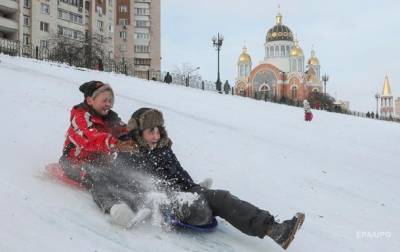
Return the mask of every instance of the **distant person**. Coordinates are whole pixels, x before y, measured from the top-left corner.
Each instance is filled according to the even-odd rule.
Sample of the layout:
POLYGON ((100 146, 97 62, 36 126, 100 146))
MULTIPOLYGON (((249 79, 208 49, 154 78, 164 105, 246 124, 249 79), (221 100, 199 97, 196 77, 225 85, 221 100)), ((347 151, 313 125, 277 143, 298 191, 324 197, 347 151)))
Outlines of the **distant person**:
POLYGON ((164 78, 164 82, 168 84, 170 84, 172 81, 172 77, 168 71, 164 78))
POLYGON ((367 118, 371 118, 369 117, 371 116, 369 110, 366 115, 367 118))
POLYGON ((371 114, 371 118, 375 118, 375 115, 373 111, 371 114))
POLYGON ((305 121, 311 121, 313 118, 313 114, 312 114, 310 105, 308 101, 309 100, 304 100, 303 102, 303 106, 305 114, 304 119, 305 117, 305 121))

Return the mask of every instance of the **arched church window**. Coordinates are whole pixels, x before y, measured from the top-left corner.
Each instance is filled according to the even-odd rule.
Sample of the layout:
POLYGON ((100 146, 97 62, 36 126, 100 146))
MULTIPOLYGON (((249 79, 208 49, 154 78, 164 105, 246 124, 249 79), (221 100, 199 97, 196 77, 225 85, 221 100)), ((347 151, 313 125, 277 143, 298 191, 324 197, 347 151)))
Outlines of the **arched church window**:
POLYGON ((292 71, 295 72, 297 71, 296 62, 295 60, 292 60, 291 64, 292 62, 292 71))
POLYGON ((290 50, 290 49, 289 45, 286 45, 286 52, 285 56, 289 56, 290 50))
POLYGON ((297 86, 292 86, 291 91, 291 99, 293 100, 297 100, 298 90, 297 86))
POLYGON ((259 91, 261 87, 262 86, 266 84, 267 86, 272 87, 272 85, 276 84, 277 82, 277 78, 274 73, 270 70, 260 70, 262 71, 257 72, 253 80, 252 81, 254 88, 259 91))
POLYGON ((279 47, 277 44, 275 47, 275 55, 277 58, 280 54, 279 53, 279 47))
POLYGON ((274 47, 271 46, 270 49, 271 53, 271 57, 274 57, 275 55, 274 51, 274 47))
POLYGON ((242 78, 245 74, 245 67, 242 63, 240 66, 240 75, 242 78))

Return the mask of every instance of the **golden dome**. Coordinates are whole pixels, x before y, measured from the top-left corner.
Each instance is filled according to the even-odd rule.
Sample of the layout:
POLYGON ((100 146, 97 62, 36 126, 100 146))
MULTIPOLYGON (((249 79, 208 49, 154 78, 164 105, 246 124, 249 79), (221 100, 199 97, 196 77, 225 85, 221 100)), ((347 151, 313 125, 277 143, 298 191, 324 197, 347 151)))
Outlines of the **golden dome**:
POLYGON ((239 57, 239 63, 248 64, 252 63, 251 62, 251 58, 249 54, 247 52, 247 48, 245 47, 243 47, 243 50, 240 56, 239 57))
POLYGON ((311 65, 320 65, 320 63, 318 59, 315 55, 315 51, 313 49, 311 52, 311 56, 309 60, 308 59, 308 64, 311 65))
POLYGON ((299 45, 297 40, 295 40, 295 44, 292 48, 290 52, 290 56, 293 57, 300 57, 304 56, 303 52, 299 45))
POLYGON ((383 96, 391 96, 391 90, 389 82, 387 75, 385 77, 383 90, 382 95, 383 96))

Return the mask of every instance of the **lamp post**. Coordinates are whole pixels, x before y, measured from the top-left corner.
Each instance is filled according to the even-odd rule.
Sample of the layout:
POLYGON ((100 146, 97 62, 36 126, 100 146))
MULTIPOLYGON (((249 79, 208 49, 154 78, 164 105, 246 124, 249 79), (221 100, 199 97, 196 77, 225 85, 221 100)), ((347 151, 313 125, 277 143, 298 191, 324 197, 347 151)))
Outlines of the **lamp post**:
POLYGON ((195 71, 199 70, 200 68, 201 67, 196 67, 196 68, 192 70, 187 73, 186 86, 187 87, 191 86, 190 85, 190 82, 189 84, 190 80, 190 74, 194 72, 195 71))
POLYGON ((324 93, 326 96, 326 84, 329 79, 329 76, 325 73, 322 77, 322 79, 324 83, 324 93))
POLYGON ((223 42, 223 36, 218 33, 217 37, 215 36, 214 35, 212 39, 213 45, 216 49, 218 53, 218 69, 217 76, 216 87, 217 91, 221 93, 221 90, 222 84, 220 80, 220 52, 223 42))
POLYGON ((375 95, 376 101, 376 115, 378 115, 378 107, 379 101, 378 103, 380 96, 381 95, 377 92, 375 95))

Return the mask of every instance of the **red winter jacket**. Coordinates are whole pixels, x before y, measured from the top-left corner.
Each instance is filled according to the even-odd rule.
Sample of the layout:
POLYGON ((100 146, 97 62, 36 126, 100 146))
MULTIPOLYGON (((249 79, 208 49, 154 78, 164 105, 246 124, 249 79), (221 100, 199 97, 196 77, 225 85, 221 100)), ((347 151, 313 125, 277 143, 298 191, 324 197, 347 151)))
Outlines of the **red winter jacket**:
POLYGON ((79 166, 86 162, 90 162, 110 154, 117 141, 118 136, 127 132, 126 126, 118 116, 118 114, 111 110, 107 116, 102 116, 97 113, 89 106, 85 103, 81 103, 81 104, 74 106, 71 111, 70 121, 71 123, 66 135, 66 139, 64 144, 63 155, 69 161, 72 166, 79 166))

